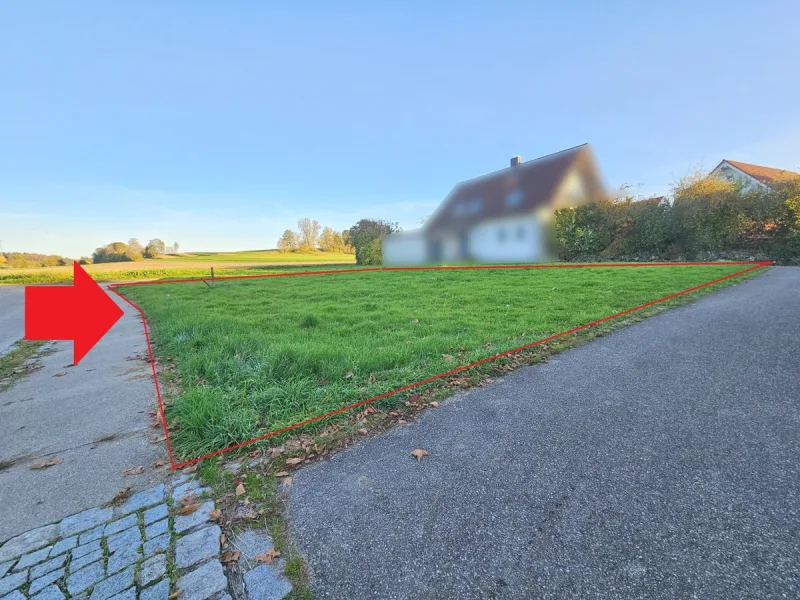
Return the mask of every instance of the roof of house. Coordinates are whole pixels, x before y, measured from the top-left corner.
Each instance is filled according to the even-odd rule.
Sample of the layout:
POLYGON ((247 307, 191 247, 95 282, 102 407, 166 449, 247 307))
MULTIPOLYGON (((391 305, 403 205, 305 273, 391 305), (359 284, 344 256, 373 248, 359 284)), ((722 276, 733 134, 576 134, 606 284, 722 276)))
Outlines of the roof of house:
POLYGON ((551 203, 559 185, 572 167, 580 167, 590 178, 589 184, 597 188, 599 184, 589 144, 584 144, 459 183, 455 186, 425 225, 429 231, 453 228, 460 229, 491 218, 529 213, 551 203))
POLYGON ((766 185, 769 185, 791 177, 800 177, 800 173, 756 165, 726 159, 722 162, 728 163, 751 177, 766 185))

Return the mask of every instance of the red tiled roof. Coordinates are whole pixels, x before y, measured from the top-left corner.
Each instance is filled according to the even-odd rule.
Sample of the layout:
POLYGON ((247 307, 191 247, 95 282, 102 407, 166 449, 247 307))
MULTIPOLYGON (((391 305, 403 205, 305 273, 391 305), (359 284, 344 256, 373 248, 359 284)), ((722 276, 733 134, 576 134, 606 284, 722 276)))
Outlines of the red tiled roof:
MULTIPOLYGON (((433 231, 452 227, 461 228, 495 217, 528 213, 550 203, 559 185, 569 170, 583 160, 586 167, 591 160, 589 144, 578 146, 457 184, 440 206, 426 225, 426 229, 433 231)), ((596 174, 592 171, 593 185, 598 185, 596 174)))
POLYGON ((725 159, 725 162, 735 167, 750 176, 767 185, 793 177, 800 177, 800 173, 785 170, 766 167, 735 161, 725 159))

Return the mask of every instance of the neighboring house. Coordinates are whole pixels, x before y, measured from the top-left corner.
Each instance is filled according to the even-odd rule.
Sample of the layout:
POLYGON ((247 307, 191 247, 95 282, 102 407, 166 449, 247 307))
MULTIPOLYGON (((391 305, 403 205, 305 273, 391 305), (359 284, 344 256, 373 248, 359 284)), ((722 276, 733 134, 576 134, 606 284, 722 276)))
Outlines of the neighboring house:
POLYGON ((575 206, 606 196, 589 143, 523 163, 518 156, 511 158, 511 167, 460 183, 454 188, 421 229, 386 236, 383 240, 383 261, 385 265, 406 265, 461 262, 496 263, 537 262, 551 258, 549 235, 552 231, 554 211, 560 208, 575 206))
POLYGON ((767 190, 774 189, 778 183, 789 178, 800 177, 800 173, 750 164, 731 160, 723 160, 710 172, 709 177, 718 177, 743 184, 745 190, 752 191, 762 189, 767 190))

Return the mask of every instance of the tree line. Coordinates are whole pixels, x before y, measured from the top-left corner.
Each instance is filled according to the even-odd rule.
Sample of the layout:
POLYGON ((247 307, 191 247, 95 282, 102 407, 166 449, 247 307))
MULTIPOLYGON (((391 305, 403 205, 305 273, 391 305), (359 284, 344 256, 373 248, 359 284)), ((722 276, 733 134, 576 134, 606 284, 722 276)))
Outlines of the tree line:
POLYGON ((738 254, 749 254, 786 263, 800 263, 800 177, 773 183, 773 189, 746 188, 740 183, 719 178, 710 178, 699 172, 685 176, 672 186, 672 200, 657 198, 636 201, 631 196, 617 201, 608 200, 555 211, 556 248, 559 258, 566 260, 597 259, 664 259, 669 260, 726 257, 738 254))
POLYGON ((362 219, 348 229, 341 231, 337 231, 327 226, 322 228, 318 221, 307 218, 299 219, 297 226, 299 231, 285 230, 276 244, 280 252, 311 252, 316 251, 350 253, 355 253, 357 264, 371 265, 380 264, 382 259, 381 246, 381 238, 385 235, 400 230, 397 223, 382 220, 362 219))
POLYGON ((157 238, 151 239, 146 245, 142 245, 137 238, 131 238, 127 243, 121 242, 112 242, 95 250, 91 258, 85 257, 81 258, 79 262, 83 264, 117 262, 137 261, 149 258, 156 258, 165 254, 179 254, 179 245, 176 241, 169 247, 163 241, 157 238))

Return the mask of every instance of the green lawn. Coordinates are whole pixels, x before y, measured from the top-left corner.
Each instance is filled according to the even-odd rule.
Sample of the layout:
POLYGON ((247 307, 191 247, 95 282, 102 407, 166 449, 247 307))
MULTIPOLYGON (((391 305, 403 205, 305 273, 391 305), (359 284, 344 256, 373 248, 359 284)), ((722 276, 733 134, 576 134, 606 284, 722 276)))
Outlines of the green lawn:
MULTIPOLYGON (((283 253, 273 250, 221 253, 213 252, 184 254, 130 262, 103 263, 82 267, 97 281, 120 281, 167 278, 209 277, 210 267, 215 267, 215 275, 253 274, 275 272, 283 268, 297 268, 301 266, 324 265, 355 265, 355 255, 331 252, 295 253, 283 253)), ((0 284, 26 284, 70 283, 73 278, 73 266, 24 268, 0 267, 0 284)))
MULTIPOLYGON (((133 286, 117 289, 142 307, 151 325, 155 353, 163 364, 175 365, 167 388, 176 387, 167 412, 174 447, 183 459, 198 456, 361 400, 705 282, 746 268, 739 264, 692 267, 668 267, 396 272, 388 271, 219 282, 213 290, 200 283, 133 286)), ((406 399, 400 394, 380 401, 385 407, 406 399)), ((477 369, 491 370, 491 363, 477 369)))

